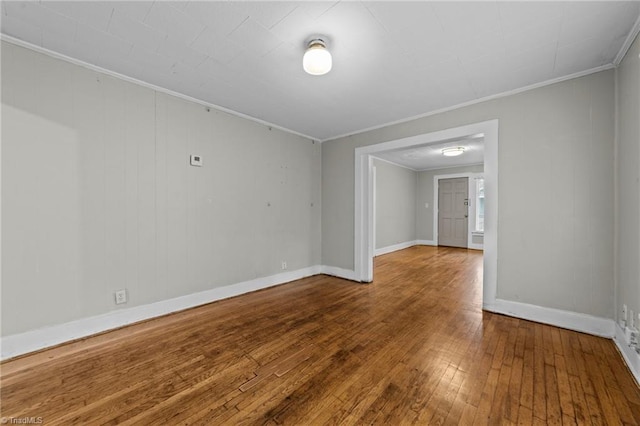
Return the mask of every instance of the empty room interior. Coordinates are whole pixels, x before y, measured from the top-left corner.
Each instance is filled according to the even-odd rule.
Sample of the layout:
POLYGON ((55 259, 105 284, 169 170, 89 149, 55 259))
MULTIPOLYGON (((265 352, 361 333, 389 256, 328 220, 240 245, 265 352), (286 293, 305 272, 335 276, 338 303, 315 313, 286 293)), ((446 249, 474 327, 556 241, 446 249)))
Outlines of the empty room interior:
POLYGON ((284 424, 288 425, 357 424, 577 424, 640 425, 640 1, 473 1, 40 1, 1 1, 0 418, 4 424, 284 424))

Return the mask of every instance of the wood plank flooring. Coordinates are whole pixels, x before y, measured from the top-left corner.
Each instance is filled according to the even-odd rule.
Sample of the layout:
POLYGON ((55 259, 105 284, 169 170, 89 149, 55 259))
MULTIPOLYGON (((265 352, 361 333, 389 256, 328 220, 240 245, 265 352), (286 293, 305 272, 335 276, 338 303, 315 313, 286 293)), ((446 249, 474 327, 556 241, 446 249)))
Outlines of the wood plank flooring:
POLYGON ((569 424, 640 425, 640 391, 610 340, 481 311, 482 253, 463 249, 426 247, 415 247, 375 258, 375 283, 364 286, 328 276, 317 276, 167 316, 3 363, 0 367, 2 417, 42 417, 44 424, 121 424, 125 425, 174 424, 402 425, 569 424))

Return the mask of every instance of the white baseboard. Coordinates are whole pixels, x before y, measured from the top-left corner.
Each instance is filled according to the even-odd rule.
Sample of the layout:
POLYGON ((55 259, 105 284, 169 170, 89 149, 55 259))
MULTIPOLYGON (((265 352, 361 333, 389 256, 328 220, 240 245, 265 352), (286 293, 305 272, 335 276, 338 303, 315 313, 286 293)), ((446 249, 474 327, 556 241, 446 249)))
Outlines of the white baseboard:
POLYGON ((355 278, 356 276, 355 271, 341 268, 332 266, 322 265, 320 271, 320 273, 327 275, 333 276, 353 281, 361 282, 355 278))
POLYGON ((613 320, 580 313, 544 307, 499 299, 497 299, 493 302, 485 303, 482 308, 488 311, 551 325, 563 328, 609 338, 613 338, 615 334, 615 324, 613 320))
POLYGON ((310 267, 246 281, 239 283, 149 304, 114 311, 100 315, 81 319, 62 324, 47 327, 4 337, 0 341, 0 358, 3 360, 63 343, 121 327, 126 325, 175 312, 246 293, 296 280, 321 273, 324 267, 316 265, 310 267))
POLYGON ((418 245, 437 246, 436 242, 432 240, 412 240, 414 241, 409 241, 381 248, 375 250, 374 256, 377 256, 389 253, 407 248, 418 245))
POLYGON ((498 313, 542 323, 612 339, 622 355, 624 361, 639 385, 640 383, 640 356, 634 350, 626 344, 623 330, 611 319, 604 318, 583 314, 504 300, 498 298, 494 303, 485 304, 482 308, 488 311, 498 313))
POLYGON ((625 362, 632 373, 637 383, 640 384, 640 355, 637 354, 634 349, 628 346, 625 341, 624 332, 620 326, 616 324, 615 326, 615 331, 614 342, 622 355, 625 362))
POLYGON ((374 252, 374 256, 377 256, 393 252, 411 247, 417 244, 417 240, 411 240, 413 241, 408 241, 392 245, 377 249, 376 248, 374 252))
POLYGON ((433 240, 416 240, 416 245, 436 246, 437 246, 437 243, 433 240))
MULTIPOLYGON (((437 243, 433 240, 415 240, 415 245, 436 246, 437 246, 437 243)), ((484 250, 484 244, 479 244, 469 243, 468 246, 469 249, 482 250, 484 250)))
MULTIPOLYGON (((126 325, 254 291, 322 273, 357 282, 354 270, 324 265, 316 265, 310 267, 269 276, 149 304, 115 311, 100 315, 4 337, 0 341, 1 352, 0 357, 3 360, 63 343, 121 327, 126 325)), ((605 337, 613 338, 635 378, 640 383, 640 357, 624 343, 624 334, 613 320, 572 312, 498 299, 494 302, 483 306, 485 310, 605 337)))
MULTIPOLYGON (((415 240, 415 245, 436 246, 437 246, 437 243, 433 240, 415 240)), ((468 246, 469 249, 482 250, 484 250, 484 244, 479 244, 469 243, 468 246)))

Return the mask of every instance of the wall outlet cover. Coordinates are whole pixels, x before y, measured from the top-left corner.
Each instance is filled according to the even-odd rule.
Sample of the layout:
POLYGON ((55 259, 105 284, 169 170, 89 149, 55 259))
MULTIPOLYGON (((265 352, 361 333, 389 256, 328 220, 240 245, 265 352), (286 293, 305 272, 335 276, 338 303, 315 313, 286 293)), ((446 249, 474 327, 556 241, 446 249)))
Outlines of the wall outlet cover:
POLYGON ((115 299, 115 303, 118 304, 123 304, 127 302, 127 296, 126 289, 121 289, 123 290, 118 290, 114 292, 115 299))
POLYGON ((625 330, 625 342, 629 345, 635 347, 639 346, 638 345, 638 333, 639 333, 637 329, 632 327, 626 327, 625 330))

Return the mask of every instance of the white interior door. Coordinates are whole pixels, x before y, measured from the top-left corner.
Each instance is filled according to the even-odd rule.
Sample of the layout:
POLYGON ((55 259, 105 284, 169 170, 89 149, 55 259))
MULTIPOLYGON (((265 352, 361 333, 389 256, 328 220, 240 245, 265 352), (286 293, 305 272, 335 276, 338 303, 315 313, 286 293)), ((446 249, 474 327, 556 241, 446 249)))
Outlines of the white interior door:
POLYGON ((438 182, 438 245, 446 246, 467 248, 468 218, 468 178, 464 177, 462 178, 440 179, 438 182))

